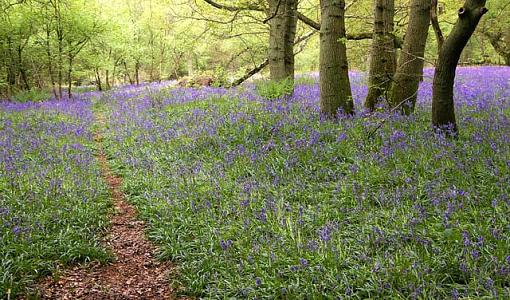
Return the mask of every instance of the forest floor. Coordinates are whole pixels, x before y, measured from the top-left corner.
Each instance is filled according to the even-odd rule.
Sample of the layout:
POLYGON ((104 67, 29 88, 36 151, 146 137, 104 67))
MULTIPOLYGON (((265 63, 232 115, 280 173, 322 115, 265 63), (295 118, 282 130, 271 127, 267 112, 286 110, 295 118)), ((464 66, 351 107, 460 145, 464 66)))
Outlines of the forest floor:
MULTIPOLYGON (((174 292, 171 288, 168 279, 173 271, 170 263, 158 261, 155 257, 156 247, 144 236, 145 228, 144 222, 137 219, 137 214, 135 208, 127 202, 121 190, 122 178, 115 176, 112 172, 102 146, 102 135, 98 132, 95 139, 97 144, 98 156, 103 176, 108 184, 115 209, 115 212, 111 220, 111 227, 104 241, 105 245, 113 254, 115 258, 111 264, 105 265, 98 264, 78 266, 63 271, 57 276, 47 278, 39 284, 40 295, 41 299, 175 299, 174 292)), ((98 115, 97 119, 100 125, 105 123, 102 115, 98 115)))

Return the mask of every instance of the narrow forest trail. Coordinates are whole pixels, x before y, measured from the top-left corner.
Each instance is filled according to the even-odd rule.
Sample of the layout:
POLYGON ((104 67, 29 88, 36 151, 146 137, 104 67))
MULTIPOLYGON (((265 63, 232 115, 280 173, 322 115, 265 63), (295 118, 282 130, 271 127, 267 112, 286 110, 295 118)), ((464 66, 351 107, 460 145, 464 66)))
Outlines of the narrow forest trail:
MULTIPOLYGON (((154 257, 156 248, 144 235, 144 223, 136 218, 136 209, 127 202, 121 190, 122 179, 113 174, 103 149, 102 136, 98 130, 95 137, 98 153, 97 157, 101 167, 103 176, 108 183, 115 208, 115 212, 111 218, 111 226, 104 241, 105 245, 115 256, 113 263, 106 265, 97 265, 77 266, 60 272, 57 279, 47 278, 38 286, 41 299, 175 299, 174 291, 170 287, 169 278, 172 268, 170 264, 161 262, 154 257)), ((97 123, 103 127, 105 120, 101 114, 96 114, 97 123)))

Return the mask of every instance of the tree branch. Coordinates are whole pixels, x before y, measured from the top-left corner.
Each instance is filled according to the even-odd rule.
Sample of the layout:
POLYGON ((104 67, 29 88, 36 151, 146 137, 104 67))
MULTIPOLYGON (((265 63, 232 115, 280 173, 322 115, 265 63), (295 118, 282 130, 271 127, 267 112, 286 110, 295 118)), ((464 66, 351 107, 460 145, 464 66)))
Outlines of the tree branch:
POLYGON ((202 0, 215 8, 233 12, 245 10, 250 10, 263 12, 264 10, 262 7, 250 4, 245 7, 239 7, 226 5, 210 0, 202 0))
MULTIPOLYGON (((269 59, 267 57, 264 61, 236 80, 231 84, 231 87, 235 87, 238 86, 247 80, 251 77, 259 72, 266 67, 269 63, 269 59)), ((295 40, 294 45, 297 45, 307 40, 314 35, 318 31, 312 31, 295 40)), ((295 56, 298 53, 294 53, 295 56)), ((297 51, 300 52, 300 50, 297 51)))
POLYGON ((274 12, 273 12, 271 16, 270 16, 264 20, 263 21, 264 24, 267 24, 271 19, 275 18, 278 13, 282 0, 279 0, 276 7, 274 12))
POLYGON ((299 12, 297 12, 297 16, 300 21, 318 31, 320 31, 320 27, 321 27, 320 23, 317 22, 308 17, 303 14, 299 12))
POLYGON ((438 5, 438 1, 436 0, 432 0, 431 10, 430 11, 430 15, 432 26, 434 30, 436 38, 438 45, 438 50, 441 51, 444 41, 444 37, 438 20, 437 9, 438 5))

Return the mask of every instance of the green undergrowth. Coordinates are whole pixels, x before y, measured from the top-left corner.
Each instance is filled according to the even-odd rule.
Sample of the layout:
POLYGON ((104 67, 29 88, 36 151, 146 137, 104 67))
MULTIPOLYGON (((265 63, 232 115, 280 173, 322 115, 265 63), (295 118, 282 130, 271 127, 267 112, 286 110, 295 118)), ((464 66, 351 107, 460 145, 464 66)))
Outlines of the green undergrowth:
POLYGON ((372 138, 367 132, 385 118, 348 118, 335 122, 321 120, 305 105, 294 101, 259 102, 242 99, 210 96, 207 100, 167 105, 161 110, 135 105, 137 100, 123 99, 108 105, 107 151, 116 172, 124 177, 124 191, 148 224, 150 237, 160 246, 162 259, 176 261, 179 269, 178 285, 185 287, 185 294, 203 298, 296 299, 335 299, 344 298, 367 299, 437 299, 461 296, 480 299, 509 295, 510 242, 509 213, 509 158, 508 132, 490 124, 505 123, 508 116, 497 110, 486 112, 462 111, 473 119, 471 123, 466 122, 458 140, 449 140, 431 133, 429 114, 421 110, 412 118, 388 119, 372 138))
POLYGON ((17 295, 34 293, 30 289, 37 279, 52 274, 58 266, 81 263, 92 261, 106 262, 112 258, 100 243, 102 234, 108 224, 107 214, 112 210, 106 183, 102 180, 99 167, 95 158, 94 145, 88 124, 66 113, 50 110, 32 108, 15 112, 0 111, 0 142, 2 146, 0 164, 0 299, 8 298, 15 299, 17 295))

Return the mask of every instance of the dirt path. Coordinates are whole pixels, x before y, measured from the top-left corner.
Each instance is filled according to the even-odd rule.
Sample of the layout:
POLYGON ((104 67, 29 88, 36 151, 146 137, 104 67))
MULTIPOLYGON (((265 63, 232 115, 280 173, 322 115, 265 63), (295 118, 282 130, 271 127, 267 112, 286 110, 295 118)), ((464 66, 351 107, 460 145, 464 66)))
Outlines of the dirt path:
MULTIPOLYGON (((127 203, 121 189, 122 179, 113 175, 102 147, 102 135, 96 134, 96 140, 99 151, 98 158, 102 169, 102 173, 110 188, 116 211, 111 220, 112 225, 104 244, 115 254, 115 261, 109 265, 103 266, 98 265, 78 266, 61 272, 57 281, 52 278, 48 278, 39 285, 41 299, 157 299, 175 299, 169 284, 169 279, 171 268, 170 264, 160 262, 154 258, 155 248, 144 236, 144 223, 136 219, 136 212, 133 206, 127 203)), ((104 120, 100 115, 97 122, 104 124, 104 120)))

